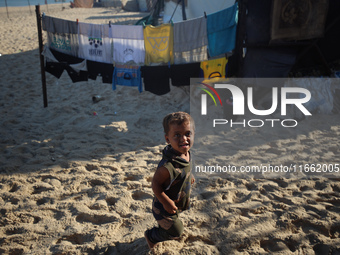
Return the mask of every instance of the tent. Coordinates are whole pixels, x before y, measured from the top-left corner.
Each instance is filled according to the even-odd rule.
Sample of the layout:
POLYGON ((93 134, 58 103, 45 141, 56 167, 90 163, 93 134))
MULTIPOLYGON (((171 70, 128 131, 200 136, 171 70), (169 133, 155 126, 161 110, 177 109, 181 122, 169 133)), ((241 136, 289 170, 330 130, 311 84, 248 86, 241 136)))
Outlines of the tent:
POLYGON ((207 1, 203 0, 194 0, 196 1, 184 0, 180 1, 176 0, 165 0, 164 5, 164 11, 163 22, 168 23, 172 17, 172 22, 178 22, 183 20, 183 13, 185 14, 185 19, 191 19, 204 16, 206 14, 210 14, 232 6, 235 2, 235 0, 211 0, 207 1), (185 11, 183 12, 183 6, 185 11))
POLYGON ((170 19, 175 22, 192 19, 216 12, 227 8, 232 6, 235 2, 235 0, 210 0, 209 2, 204 0, 193 0, 195 1, 187 0, 146 0, 148 8, 151 14, 136 22, 136 25, 146 24, 146 25, 150 24, 155 26, 160 24, 159 17, 163 16, 162 23, 169 23, 170 19))
POLYGON ((81 8, 92 8, 93 6, 93 2, 95 1, 91 0, 74 0, 73 4, 71 1, 71 5, 72 7, 81 8))

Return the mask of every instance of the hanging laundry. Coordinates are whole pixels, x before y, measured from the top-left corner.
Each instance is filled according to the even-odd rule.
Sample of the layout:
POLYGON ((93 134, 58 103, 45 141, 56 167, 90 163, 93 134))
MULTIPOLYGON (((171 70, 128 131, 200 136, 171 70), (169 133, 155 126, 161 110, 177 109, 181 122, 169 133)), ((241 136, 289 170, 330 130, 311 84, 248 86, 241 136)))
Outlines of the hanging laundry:
POLYGON ((61 76, 65 68, 64 67, 55 57, 51 51, 49 47, 44 47, 44 48, 41 54, 44 56, 45 64, 45 71, 51 74, 57 78, 59 79, 61 76))
POLYGON ((49 51, 47 48, 44 51, 44 56, 46 56, 46 71, 53 75, 57 78, 61 78, 60 77, 64 70, 66 70, 73 83, 83 81, 88 81, 88 74, 85 60, 51 49, 49 51))
POLYGON ((167 66, 142 66, 141 68, 142 74, 143 79, 144 77, 144 88, 145 90, 157 95, 163 95, 169 92, 170 92, 170 87, 169 80, 170 76, 169 67, 167 66))
POLYGON ((200 62, 208 59, 207 52, 208 39, 207 36, 207 19, 203 17, 180 22, 174 23, 174 64, 183 64, 187 63, 200 62))
POLYGON ((48 47, 63 53, 77 57, 79 48, 78 37, 78 30, 77 23, 71 21, 54 18, 46 16, 43 16, 42 20, 43 30, 47 31, 48 47))
POLYGON ((127 86, 134 87, 138 87, 139 92, 143 91, 142 83, 140 66, 135 66, 119 65, 115 65, 114 71, 113 74, 113 79, 112 86, 113 90, 115 90, 117 85, 127 86))
POLYGON ((84 81, 88 81, 87 62, 88 61, 84 60, 82 62, 74 64, 70 64, 66 69, 68 73, 68 74, 73 82, 84 81))
POLYGON ((83 81, 88 81, 88 76, 87 72, 83 71, 77 71, 73 69, 70 65, 69 65, 65 68, 67 72, 73 83, 83 81))
POLYGON ((96 62, 95 61, 87 60, 88 76, 88 78, 95 80, 97 79, 97 76, 101 76, 102 78, 102 82, 105 83, 112 84, 114 68, 112 64, 96 62))
POLYGON ((144 28, 144 38, 146 55, 145 56, 145 65, 160 64, 169 64, 167 63, 174 64, 173 51, 173 26, 170 24, 163 24, 156 27, 149 25, 144 28))
POLYGON ((113 46, 113 61, 115 64, 134 65, 144 65, 145 61, 145 52, 144 41, 143 26, 137 26, 115 25, 110 26, 110 37, 112 38, 113 46))
POLYGON ((56 58, 51 51, 49 47, 44 47, 42 53, 41 53, 44 57, 45 63, 46 61, 51 62, 59 62, 56 58))
POLYGON ((70 64, 69 66, 74 70, 77 72, 83 71, 87 72, 88 71, 87 68, 87 62, 88 61, 84 60, 82 62, 74 64, 70 64))
POLYGON ((221 78, 226 78, 228 63, 228 59, 224 57, 222 58, 214 59, 206 61, 201 62, 200 66, 201 70, 201 77, 204 77, 204 79, 210 80, 212 79, 217 80, 221 78))
POLYGON ((170 69, 170 73, 171 81, 173 86, 190 86, 190 78, 199 78, 200 76, 200 63, 198 62, 199 63, 181 64, 175 65, 171 65, 170 69))
POLYGON ((104 63, 113 63, 112 58, 112 49, 111 40, 109 37, 109 25, 90 24, 84 23, 79 23, 79 57, 84 59, 91 60, 104 63))
POLYGON ((238 5, 237 3, 232 6, 226 9, 207 15, 207 25, 208 45, 208 49, 210 57, 212 57, 232 51, 235 47, 236 37, 237 24, 238 20, 238 5))
POLYGON ((48 62, 48 60, 45 64, 45 71, 49 73, 58 79, 60 78, 62 74, 65 69, 64 65, 60 63, 56 62, 48 62))

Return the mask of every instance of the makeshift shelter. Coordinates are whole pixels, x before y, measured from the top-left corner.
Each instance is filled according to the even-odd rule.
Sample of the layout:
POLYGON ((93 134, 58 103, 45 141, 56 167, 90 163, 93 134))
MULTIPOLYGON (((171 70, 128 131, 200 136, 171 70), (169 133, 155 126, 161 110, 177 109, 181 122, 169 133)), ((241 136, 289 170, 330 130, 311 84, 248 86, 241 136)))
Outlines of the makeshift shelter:
POLYGON ((122 1, 118 0, 95 0, 94 5, 94 7, 112 7, 116 8, 118 7, 122 7, 122 1))
POLYGON ((222 10, 232 6, 235 2, 235 0, 211 0, 207 1, 203 0, 197 0, 193 1, 189 0, 165 0, 164 5, 164 11, 163 22, 166 23, 170 21, 171 18, 173 22, 178 22, 183 20, 196 18, 222 10), (182 10, 184 5, 184 11, 182 10))
POLYGON ((94 1, 92 0, 74 0, 73 4, 71 1, 71 6, 77 8, 92 8, 94 3, 94 1))
MULTIPOLYGON (((312 0, 302 1, 294 0, 290 1, 254 0, 238 0, 239 9, 236 47, 229 59, 229 74, 241 77, 286 77, 293 68, 297 68, 314 65, 321 65, 325 74, 330 75, 329 62, 339 59, 340 52, 338 48, 340 41, 339 29, 340 23, 340 2, 336 0, 312 0)), ((232 6, 236 0, 213 0, 209 1, 197 0, 164 0, 164 10, 163 23, 183 21, 188 20, 210 14, 232 6)))
MULTIPOLYGON (((290 71, 296 63, 297 59, 301 59, 306 57, 304 52, 307 48, 314 47, 314 54, 326 65, 325 68, 328 69, 327 62, 319 48, 315 49, 315 42, 325 35, 326 31, 326 20, 329 4, 336 1, 329 0, 303 1, 290 1, 289 4, 285 4, 280 0, 274 2, 270 0, 253 0, 251 1, 241 1, 239 18, 242 22, 239 23, 238 53, 240 64, 240 76, 245 77, 287 77, 290 71), (242 58, 244 48, 246 48, 245 58, 242 58)), ((330 70, 327 70, 328 75, 330 70)))
POLYGON ((120 0, 122 1, 114 0, 101 0, 101 2, 105 1, 110 2, 121 2, 121 4, 122 8, 126 11, 135 12, 140 12, 138 11, 145 12, 151 11, 154 5, 157 1, 158 0, 120 0))

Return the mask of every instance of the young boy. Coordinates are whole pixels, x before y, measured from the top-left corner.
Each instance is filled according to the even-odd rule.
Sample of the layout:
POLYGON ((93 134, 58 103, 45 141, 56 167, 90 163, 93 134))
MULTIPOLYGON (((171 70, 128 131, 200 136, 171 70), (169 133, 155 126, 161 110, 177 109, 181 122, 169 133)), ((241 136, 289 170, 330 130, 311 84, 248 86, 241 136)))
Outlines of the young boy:
POLYGON ((191 185, 195 182, 191 172, 191 156, 189 151, 193 144, 194 140, 194 122, 190 115, 184 112, 175 112, 167 115, 163 120, 163 126, 165 134, 165 139, 168 144, 163 151, 163 156, 154 175, 152 182, 152 189, 155 196, 153 200, 152 209, 153 214, 160 227, 155 227, 145 232, 145 238, 150 249, 153 248, 156 243, 180 237, 183 232, 183 225, 178 216, 179 212, 188 209, 191 185))

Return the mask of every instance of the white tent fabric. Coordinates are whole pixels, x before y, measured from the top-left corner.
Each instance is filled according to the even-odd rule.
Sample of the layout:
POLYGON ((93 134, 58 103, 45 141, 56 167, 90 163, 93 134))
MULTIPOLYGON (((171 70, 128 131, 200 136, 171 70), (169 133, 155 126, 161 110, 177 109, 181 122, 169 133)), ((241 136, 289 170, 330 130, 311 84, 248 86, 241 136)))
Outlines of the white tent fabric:
MULTIPOLYGON (((224 9, 225 9, 235 4, 235 0, 208 0, 210 1, 202 0, 187 0, 187 5, 185 9, 187 20, 196 18, 204 16, 204 11, 207 15, 224 9)), ((164 10, 163 22, 168 23, 173 14, 172 21, 174 22, 178 22, 183 20, 182 15, 182 3, 179 4, 176 10, 177 1, 165 1, 164 10)))

